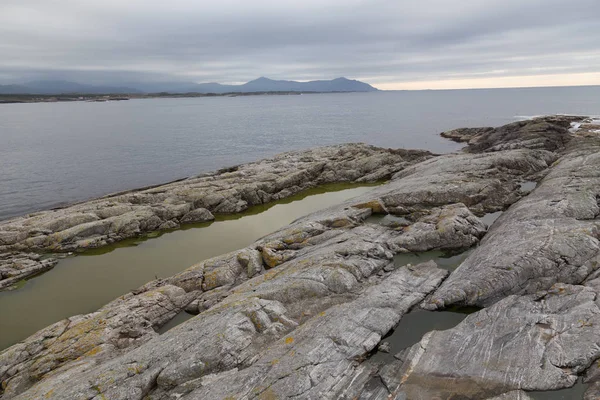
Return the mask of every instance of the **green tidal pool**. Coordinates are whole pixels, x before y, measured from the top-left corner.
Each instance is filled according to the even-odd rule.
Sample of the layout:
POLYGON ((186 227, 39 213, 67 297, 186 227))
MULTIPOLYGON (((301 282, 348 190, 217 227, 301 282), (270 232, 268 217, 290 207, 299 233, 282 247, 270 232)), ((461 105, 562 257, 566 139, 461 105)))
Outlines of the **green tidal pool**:
POLYGON ((248 246, 258 239, 310 213, 342 202, 371 190, 373 185, 361 186, 349 184, 334 184, 318 187, 281 201, 254 207, 243 213, 232 215, 218 215, 214 222, 185 226, 181 229, 165 233, 152 238, 128 240, 109 247, 84 252, 76 256, 62 259, 55 268, 30 280, 14 291, 0 292, 0 351, 26 338, 40 329, 67 317, 93 312, 112 300, 156 278, 167 277, 177 273, 200 261, 248 246))

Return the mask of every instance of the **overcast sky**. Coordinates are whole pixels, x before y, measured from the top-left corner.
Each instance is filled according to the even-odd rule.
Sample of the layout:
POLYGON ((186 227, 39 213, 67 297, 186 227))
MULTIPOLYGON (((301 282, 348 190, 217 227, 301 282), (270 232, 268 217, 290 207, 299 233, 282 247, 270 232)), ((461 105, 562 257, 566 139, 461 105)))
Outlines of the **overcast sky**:
POLYGON ((600 84, 600 0, 315 0, 277 1, 255 0, 0 0, 0 83, 11 83, 37 79, 65 79, 92 83, 150 81, 179 81, 241 83, 262 76, 278 79, 309 80, 343 76, 366 81, 381 89, 405 89, 600 84))

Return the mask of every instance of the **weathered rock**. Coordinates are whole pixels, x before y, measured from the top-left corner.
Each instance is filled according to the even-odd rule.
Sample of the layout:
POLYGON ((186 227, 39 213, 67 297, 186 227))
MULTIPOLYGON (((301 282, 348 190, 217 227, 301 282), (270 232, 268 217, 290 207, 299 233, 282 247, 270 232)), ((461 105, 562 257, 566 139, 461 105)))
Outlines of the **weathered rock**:
POLYGON ((328 183, 347 182, 368 182, 388 178, 405 167, 433 156, 430 152, 384 149, 362 144, 346 144, 286 153, 273 158, 159 186, 121 193, 59 209, 39 212, 26 216, 0 222, 0 253, 16 251, 43 251, 62 252, 101 247, 112 243, 158 230, 176 229, 181 224, 201 222, 214 219, 213 213, 235 213, 243 211, 250 206, 284 198, 309 188, 328 183))
MULTIPOLYGON (((79 324, 68 324, 59 336, 40 333, 62 344, 66 338, 76 337, 86 346, 73 346, 67 356, 56 350, 57 346, 41 346, 38 352, 29 354, 15 363, 14 357, 0 354, 0 364, 8 369, 21 371, 15 376, 4 377, 8 392, 23 390, 44 375, 31 366, 41 364, 48 365, 42 370, 47 373, 56 368, 72 368, 72 359, 89 359, 92 348, 106 358, 114 357, 116 351, 139 346, 154 336, 153 328, 157 328, 184 308, 196 313, 212 312, 217 308, 228 309, 227 304, 238 304, 245 307, 249 295, 284 304, 290 316, 278 315, 279 321, 290 320, 284 326, 265 321, 260 323, 276 333, 285 330, 333 305, 354 298, 353 293, 368 282, 373 283, 390 274, 393 254, 389 247, 403 232, 381 226, 361 225, 372 210, 344 207, 324 213, 316 213, 264 238, 251 247, 203 262, 173 277, 152 282, 104 307, 100 312, 83 317, 87 325, 98 326, 99 321, 110 320, 99 335, 98 329, 81 330, 79 324), (275 252, 286 254, 285 261, 275 269, 265 272, 268 263, 260 249, 268 246, 275 252), (170 295, 158 303, 167 309, 163 313, 149 312, 151 303, 139 304, 152 294, 165 292, 163 288, 174 288, 167 291, 170 295), (135 339, 119 340, 124 331, 135 332, 135 339), (146 311, 144 318, 130 317, 146 311)), ((481 223, 462 204, 434 210, 431 215, 421 217, 432 224, 439 223, 451 231, 470 222, 475 227, 481 228, 481 223)), ((437 237, 431 248, 452 248, 457 242, 454 235, 437 237)), ((39 340, 34 337, 10 349, 20 354, 21 348, 30 346, 39 340)), ((226 328, 212 324, 215 332, 226 328)), ((232 318, 223 316, 224 320, 232 318)))
POLYGON ((214 220, 214 216, 206 209, 202 208, 198 208, 189 212, 182 217, 180 221, 182 223, 192 223, 209 221, 214 220))
MULTIPOLYGON (((166 394, 182 398, 224 398, 228 395, 265 396, 272 393, 281 399, 299 395, 304 398, 336 398, 345 390, 360 362, 411 306, 419 302, 425 295, 436 287, 447 272, 436 268, 434 264, 425 264, 412 269, 401 268, 377 285, 347 297, 343 297, 309 315, 286 308, 294 302, 311 302, 309 293, 319 286, 317 282, 293 289, 297 294, 284 303, 264 297, 268 293, 273 293, 274 285, 268 279, 255 286, 260 294, 240 293, 180 326, 122 356, 98 365, 88 358, 72 368, 55 373, 51 380, 44 380, 18 398, 72 398, 76 395, 90 398, 99 395, 112 399, 168 398, 166 394), (258 353, 266 343, 272 343, 265 354, 258 353)), ((296 286, 303 278, 297 272, 286 275, 291 278, 295 275, 296 286)), ((295 286, 289 281, 281 289, 289 291, 295 286)), ((275 276, 270 279, 282 279, 275 276)))
POLYGON ((496 128, 489 127, 479 128, 462 128, 441 133, 441 136, 460 142, 468 142, 465 151, 472 153, 488 152, 521 148, 540 149, 555 151, 564 148, 571 138, 569 129, 573 121, 580 121, 584 118, 578 116, 547 116, 513 123, 496 128))
POLYGON ((0 290, 10 288, 22 280, 46 271, 50 270, 59 262, 53 258, 42 258, 40 254, 31 253, 9 252, 10 253, 0 254, 0 290))
POLYGON ((519 182, 529 176, 545 170, 557 159, 556 155, 547 151, 525 149, 482 154, 455 154, 440 156, 409 167, 394 175, 389 184, 375 189, 362 197, 366 206, 370 208, 375 204, 386 212, 398 215, 403 215, 427 210, 432 207, 461 203, 479 215, 504 209, 521 197, 519 182))
POLYGON ((497 128, 491 127, 478 127, 474 128, 459 128, 448 131, 442 132, 440 135, 445 138, 450 139, 456 142, 461 143, 468 143, 472 140, 480 137, 486 134, 493 132, 497 128))
POLYGON ((387 178, 407 166, 431 157, 430 152, 384 149, 362 144, 346 144, 286 153, 273 158, 155 187, 113 195, 61 209, 41 212, 27 216, 0 222, 0 251, 12 249, 30 249, 68 251, 94 246, 103 246, 109 238, 116 241, 178 223, 200 222, 213 219, 211 212, 227 213, 244 211, 249 206, 283 198, 316 185, 337 182, 364 182, 387 178))
POLYGON ((600 267, 600 222, 596 219, 600 213, 599 203, 600 195, 600 140, 592 141, 587 140, 580 146, 577 138, 572 141, 575 150, 569 151, 557 161, 552 169, 531 194, 509 208, 494 225, 481 244, 461 265, 433 296, 428 308, 441 308, 453 304, 462 304, 486 306, 510 294, 527 294, 546 289, 558 282, 577 284, 582 282, 600 267))
POLYGON ((509 296, 490 307, 470 315, 455 328, 445 331, 433 331, 425 335, 422 340, 400 356, 403 361, 395 374, 397 387, 391 387, 392 398, 417 400, 421 399, 444 398, 484 399, 515 390, 539 391, 552 390, 570 387, 577 381, 578 377, 600 354, 600 331, 596 328, 600 322, 600 309, 597 303, 597 293, 589 287, 557 284, 548 291, 523 297, 509 296))
POLYGON ((389 353, 390 351, 390 346, 389 342, 384 342, 380 343, 378 347, 377 346, 378 351, 386 353, 389 353))
POLYGON ((591 384, 590 384, 586 391, 584 395, 583 400, 596 400, 600 398, 600 382, 597 381, 591 384))
POLYGON ((419 265, 412 270, 405 268, 399 269, 381 283, 368 289, 352 302, 336 306, 312 318, 304 324, 275 343, 248 368, 224 372, 222 378, 218 376, 200 380, 195 390, 182 397, 183 399, 226 398, 288 398, 334 399, 343 398, 357 371, 361 371, 360 362, 377 344, 383 335, 393 327, 407 311, 437 285, 445 274, 431 263, 419 265), (224 378, 230 385, 221 384, 224 378))
POLYGON ((396 163, 383 162, 380 153, 340 146, 327 150, 335 162, 314 162, 316 151, 299 160, 296 153, 266 162, 236 167, 200 178, 202 190, 184 191, 180 182, 158 188, 120 194, 127 202, 93 211, 81 208, 53 225, 24 232, 17 226, 0 230, 2 244, 39 243, 49 236, 65 247, 96 245, 115 238, 113 228, 125 236, 209 216, 209 212, 232 212, 298 192, 316 182, 355 181, 394 174, 391 181, 358 198, 302 218, 246 248, 202 262, 170 278, 155 280, 107 305, 97 312, 64 320, 0 353, 0 378, 5 398, 170 399, 230 398, 367 399, 529 399, 524 391, 568 388, 583 372, 591 383, 587 397, 593 396, 600 375, 595 365, 600 356, 599 307, 600 271, 597 267, 598 221, 598 135, 587 125, 575 133, 568 130, 569 120, 561 117, 476 133, 471 144, 484 154, 463 153, 436 157, 411 166, 422 154, 396 163), (384 337, 412 307, 437 308, 459 303, 487 305, 451 330, 427 333, 419 343, 398 355, 399 359, 383 366, 369 357, 384 337), (394 253, 436 250, 461 250, 476 245, 487 229, 477 216, 508 208, 472 254, 436 291, 447 273, 431 263, 411 267, 394 264, 394 253), (155 331, 184 309, 199 315, 159 336, 155 331), (364 223, 372 213, 404 215, 400 224, 364 223), (544 178, 527 198, 519 183, 544 178))
POLYGON ((468 248, 478 243, 480 238, 487 232, 487 226, 461 203, 433 209, 423 217, 418 219, 415 223, 404 228, 401 235, 392 240, 387 244, 396 252, 423 252, 433 249, 452 250, 468 248))
MULTIPOLYGON (((218 306, 230 296, 246 287, 243 283, 253 278, 252 282, 262 282, 265 288, 273 286, 264 295, 267 299, 292 304, 287 306, 293 311, 303 306, 303 312, 322 305, 317 304, 309 305, 297 301, 296 295, 308 290, 313 295, 328 296, 351 292, 360 287, 360 283, 378 272, 387 274, 395 268, 388 268, 394 251, 415 250, 416 237, 427 243, 427 250, 470 247, 484 231, 486 227, 461 204, 432 209, 431 214, 423 214, 410 232, 402 232, 384 227, 360 226, 365 218, 371 214, 371 210, 352 207, 339 207, 323 213, 316 213, 262 239, 251 247, 202 262, 173 277, 152 282, 104 307, 100 312, 76 318, 95 328, 82 330, 79 323, 68 323, 59 335, 46 335, 61 345, 68 338, 76 337, 84 345, 71 347, 66 356, 56 346, 37 346, 38 351, 30 353, 16 364, 13 356, 0 355, 0 365, 20 370, 22 376, 33 376, 19 381, 19 388, 23 388, 21 381, 30 382, 95 349, 101 349, 107 358, 114 350, 137 346, 153 336, 153 328, 159 327, 183 309, 196 313, 218 306), (269 282, 273 275, 282 278, 299 270, 304 276, 300 281, 296 278, 288 289, 281 279, 275 284, 269 282), (159 294, 159 305, 166 308, 162 314, 151 310, 155 303, 148 300, 159 294), (285 267, 285 272, 265 273, 265 269, 279 266, 285 267), (135 332, 135 340, 122 340, 122 332, 135 332), (30 367, 42 363, 49 366, 42 369, 43 373, 30 367), (98 321, 110 321, 104 326, 98 321), (138 318, 143 310, 144 318, 138 318)), ((17 346, 15 351, 39 341, 35 336, 17 346)), ((18 379, 9 375, 8 388, 18 379)), ((325 297, 320 302, 327 305, 331 300, 325 297)))
POLYGON ((155 329, 171 319, 194 298, 194 294, 187 294, 183 289, 170 285, 166 285, 136 294, 130 293, 108 304, 97 312, 83 316, 76 316, 59 322, 38 332, 26 340, 0 353, 0 381, 5 392, 3 398, 10 398, 27 388, 48 374, 68 363, 76 362, 81 358, 112 355, 121 349, 138 346, 156 335, 155 329))

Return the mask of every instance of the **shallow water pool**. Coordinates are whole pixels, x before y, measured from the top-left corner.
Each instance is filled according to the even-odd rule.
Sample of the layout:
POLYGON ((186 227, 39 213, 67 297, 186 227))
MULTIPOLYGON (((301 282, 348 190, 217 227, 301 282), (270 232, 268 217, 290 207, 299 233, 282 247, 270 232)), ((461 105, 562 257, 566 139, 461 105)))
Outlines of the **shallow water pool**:
POLYGON ((232 215, 218 215, 214 222, 185 226, 181 229, 161 234, 156 238, 133 239, 100 249, 87 251, 77 256, 62 259, 54 269, 30 280, 16 291, 0 292, 0 350, 26 338, 40 329, 67 317, 93 312, 112 300, 156 278, 171 276, 200 261, 248 246, 261 237, 280 229, 298 218, 370 191, 373 185, 332 184, 309 190, 281 201, 254 207, 243 213, 232 215))

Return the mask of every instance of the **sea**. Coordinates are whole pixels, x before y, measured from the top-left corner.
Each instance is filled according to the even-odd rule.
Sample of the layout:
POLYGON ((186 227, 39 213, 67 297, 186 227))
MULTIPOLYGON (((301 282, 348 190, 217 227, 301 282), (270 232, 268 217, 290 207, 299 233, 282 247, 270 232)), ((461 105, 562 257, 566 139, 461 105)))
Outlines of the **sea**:
POLYGON ((349 142, 363 142, 383 147, 425 149, 439 154, 460 150, 461 145, 439 137, 440 132, 460 127, 497 126, 538 115, 557 114, 600 115, 600 86, 581 87, 459 90, 387 91, 368 93, 347 93, 158 99, 146 99, 112 102, 70 102, 15 104, 0 104, 0 220, 76 202, 124 190, 158 184, 272 156, 281 152, 349 142))

